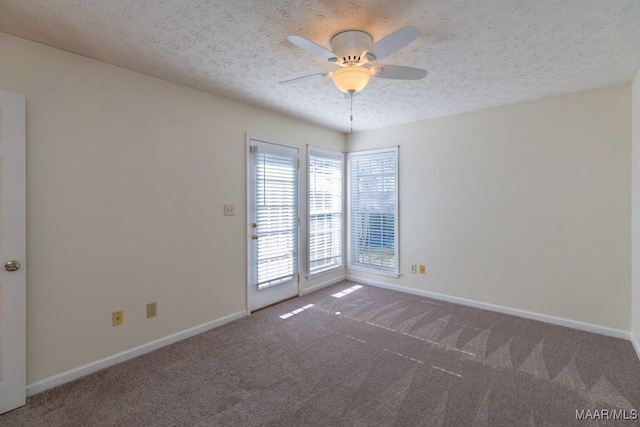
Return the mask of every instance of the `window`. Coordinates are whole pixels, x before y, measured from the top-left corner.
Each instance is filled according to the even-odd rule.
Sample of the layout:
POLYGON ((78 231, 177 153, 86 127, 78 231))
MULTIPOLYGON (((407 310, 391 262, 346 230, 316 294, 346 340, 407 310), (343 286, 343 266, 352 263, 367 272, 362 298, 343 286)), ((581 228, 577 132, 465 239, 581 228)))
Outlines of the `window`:
POLYGON ((349 233, 350 263, 351 267, 381 270, 398 275, 398 175, 397 148, 348 153, 349 171, 349 233))
POLYGON ((340 153, 309 148, 309 179, 308 183, 309 189, 308 201, 309 205, 309 275, 314 274, 334 268, 342 266, 342 262, 343 184, 344 154, 340 153))

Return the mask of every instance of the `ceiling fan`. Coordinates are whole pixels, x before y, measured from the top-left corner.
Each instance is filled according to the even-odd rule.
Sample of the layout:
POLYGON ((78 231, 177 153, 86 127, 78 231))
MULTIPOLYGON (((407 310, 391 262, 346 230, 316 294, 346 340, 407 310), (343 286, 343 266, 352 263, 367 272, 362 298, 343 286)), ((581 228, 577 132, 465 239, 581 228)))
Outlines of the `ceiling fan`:
POLYGON ((377 65, 372 63, 387 57, 406 46, 420 36, 420 31, 416 26, 407 25, 386 36, 374 43, 372 38, 368 33, 358 30, 352 30, 341 32, 333 36, 330 41, 331 51, 309 40, 297 35, 292 35, 287 38, 290 42, 305 50, 339 66, 337 70, 300 77, 280 82, 282 84, 288 84, 295 83, 321 76, 330 77, 339 90, 347 94, 353 95, 365 88, 371 77, 402 80, 418 80, 424 78, 427 74, 426 70, 412 67, 393 65, 377 65))

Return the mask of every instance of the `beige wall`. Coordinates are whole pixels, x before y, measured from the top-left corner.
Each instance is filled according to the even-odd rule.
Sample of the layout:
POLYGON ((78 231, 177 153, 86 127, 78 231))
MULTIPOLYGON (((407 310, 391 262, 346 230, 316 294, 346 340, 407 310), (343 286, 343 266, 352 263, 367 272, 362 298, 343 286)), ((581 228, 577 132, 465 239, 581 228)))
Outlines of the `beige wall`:
MULTIPOLYGON (((302 146, 307 143, 344 151, 345 135, 266 111, 196 91, 0 33, 0 88, 27 95, 28 286, 28 380, 29 384, 182 330, 246 309, 245 184, 245 133, 302 146), (124 308, 124 326, 111 327, 111 311, 124 308), (158 318, 145 319, 145 303, 158 301, 158 318), (236 204, 236 217, 223 217, 223 203, 236 204)), ((302 281, 303 290, 318 283, 302 281)), ((319 281, 329 280, 332 276, 322 276, 319 281)))
MULTIPOLYGON (((27 95, 28 279, 28 381, 32 383, 64 371, 245 309, 245 133, 303 147, 305 143, 344 151, 345 135, 259 109, 199 92, 0 33, 0 88, 27 95), (111 311, 125 309, 125 325, 111 327, 111 311), (145 303, 157 300, 159 317, 144 318, 145 303), (236 217, 222 217, 223 203, 236 204, 236 217)), ((626 330, 630 328, 630 197, 631 85, 620 86, 351 135, 347 138, 351 151, 400 144, 401 279, 362 275, 376 280, 626 330), (426 276, 409 274, 410 263, 427 264, 426 276)), ((634 282, 635 332, 638 337, 639 286, 634 282)), ((303 290, 341 275, 337 272, 300 285, 303 290)), ((637 104, 639 87, 637 76, 633 92, 637 104)), ((306 157, 302 156, 302 185, 306 157)))
MULTIPOLYGON (((633 80, 632 89, 632 334, 636 342, 636 345, 640 345, 640 69, 633 80)), ((640 352, 640 347, 636 349, 640 352)))
POLYGON ((352 271, 353 275, 414 289, 434 292, 628 331, 630 327, 630 212, 631 85, 625 84, 598 90, 511 105, 498 108, 349 135, 348 151, 400 145, 400 267, 403 274, 399 279, 377 277, 352 271), (410 263, 426 264, 427 275, 410 274, 410 263))

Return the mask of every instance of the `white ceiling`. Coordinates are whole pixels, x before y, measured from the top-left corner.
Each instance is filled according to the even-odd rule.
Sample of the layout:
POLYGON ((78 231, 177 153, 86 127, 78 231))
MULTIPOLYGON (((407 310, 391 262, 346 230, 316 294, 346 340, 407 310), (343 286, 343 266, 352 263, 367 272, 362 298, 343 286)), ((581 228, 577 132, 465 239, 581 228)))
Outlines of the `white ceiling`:
POLYGON ((349 102, 327 77, 294 85, 281 85, 277 82, 336 68, 290 43, 285 37, 296 33, 330 49, 329 39, 338 32, 356 28, 370 33, 375 41, 404 25, 413 24, 423 32, 419 39, 382 62, 429 69, 429 76, 419 81, 372 80, 367 88, 354 98, 354 131, 363 130, 458 113, 547 96, 578 91, 631 81, 640 64, 640 1, 630 0, 217 0, 0 0, 0 31, 59 48, 156 77, 276 111, 341 131, 349 131, 349 102))

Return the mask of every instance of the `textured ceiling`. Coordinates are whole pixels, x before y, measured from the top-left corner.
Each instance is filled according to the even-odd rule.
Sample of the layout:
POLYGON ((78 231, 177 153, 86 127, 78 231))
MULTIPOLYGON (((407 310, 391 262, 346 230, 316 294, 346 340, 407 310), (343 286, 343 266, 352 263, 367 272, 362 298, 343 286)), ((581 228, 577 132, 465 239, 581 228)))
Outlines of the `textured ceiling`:
POLYGON ((327 77, 291 85, 278 85, 279 81, 334 69, 332 65, 291 44, 285 37, 296 33, 330 49, 330 36, 348 29, 362 29, 377 40, 404 25, 413 24, 423 32, 419 39, 382 62, 429 69, 429 76, 419 81, 372 80, 366 89, 354 98, 354 131, 362 130, 453 114, 552 95, 629 82, 640 67, 640 0, 625 0, 301 0, 0 0, 0 31, 42 43, 139 72, 279 112, 342 131, 349 131, 349 102, 327 77))

